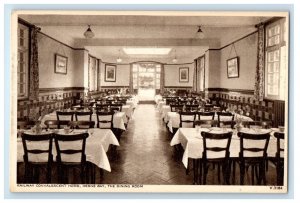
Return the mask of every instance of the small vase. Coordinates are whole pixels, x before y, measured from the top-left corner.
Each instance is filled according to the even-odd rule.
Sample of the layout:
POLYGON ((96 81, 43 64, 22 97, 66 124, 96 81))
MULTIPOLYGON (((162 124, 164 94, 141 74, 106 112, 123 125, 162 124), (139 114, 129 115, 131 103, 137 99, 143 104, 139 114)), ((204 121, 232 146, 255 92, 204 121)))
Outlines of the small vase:
POLYGON ((238 125, 236 126, 237 132, 240 132, 242 128, 242 126, 240 125, 238 125))
POLYGON ((37 121, 35 126, 36 130, 36 133, 39 134, 42 132, 42 128, 41 123, 40 121, 37 121))

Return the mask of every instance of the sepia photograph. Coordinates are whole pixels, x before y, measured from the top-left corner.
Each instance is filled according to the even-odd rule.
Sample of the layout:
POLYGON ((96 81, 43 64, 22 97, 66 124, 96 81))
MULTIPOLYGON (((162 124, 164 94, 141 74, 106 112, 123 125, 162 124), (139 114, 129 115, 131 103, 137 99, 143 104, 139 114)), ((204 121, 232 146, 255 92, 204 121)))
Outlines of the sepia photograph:
POLYGON ((14 10, 11 14, 11 56, 11 99, 10 169, 10 192, 116 192, 221 193, 288 193, 288 130, 289 26, 289 12, 262 11, 146 11, 14 10))

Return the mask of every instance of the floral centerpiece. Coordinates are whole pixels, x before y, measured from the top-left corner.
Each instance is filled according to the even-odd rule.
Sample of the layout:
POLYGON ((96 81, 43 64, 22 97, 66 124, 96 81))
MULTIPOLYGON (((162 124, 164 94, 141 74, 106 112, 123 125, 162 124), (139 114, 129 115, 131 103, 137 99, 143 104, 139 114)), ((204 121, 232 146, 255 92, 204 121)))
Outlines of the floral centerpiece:
POLYGON ((35 122, 35 124, 32 129, 32 130, 38 134, 41 133, 43 127, 42 122, 43 119, 47 113, 46 108, 44 111, 40 112, 36 109, 31 111, 30 110, 29 119, 35 122))
POLYGON ((243 116, 244 112, 243 109, 239 108, 235 108, 234 110, 235 116, 234 114, 235 118, 235 122, 236 122, 235 128, 236 128, 238 132, 242 129, 243 125, 242 124, 243 120, 243 116))

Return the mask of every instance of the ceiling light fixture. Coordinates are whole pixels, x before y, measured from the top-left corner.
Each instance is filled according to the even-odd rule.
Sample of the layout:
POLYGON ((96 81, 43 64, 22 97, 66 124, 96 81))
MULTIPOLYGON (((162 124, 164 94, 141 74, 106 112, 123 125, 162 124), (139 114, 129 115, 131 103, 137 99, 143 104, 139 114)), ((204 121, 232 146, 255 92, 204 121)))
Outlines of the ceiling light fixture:
POLYGON ((122 59, 120 57, 120 48, 119 50, 119 55, 116 61, 118 62, 116 63, 121 63, 122 61, 122 59))
POLYGON ((175 56, 173 60, 172 61, 173 63, 177 63, 178 59, 177 61, 176 52, 176 48, 175 50, 175 56))
POLYGON ((203 39, 205 36, 201 28, 201 26, 197 26, 199 27, 197 32, 197 36, 201 39, 203 39))
POLYGON ((85 38, 90 39, 94 37, 95 35, 92 31, 90 27, 90 25, 88 25, 88 28, 84 33, 85 38))

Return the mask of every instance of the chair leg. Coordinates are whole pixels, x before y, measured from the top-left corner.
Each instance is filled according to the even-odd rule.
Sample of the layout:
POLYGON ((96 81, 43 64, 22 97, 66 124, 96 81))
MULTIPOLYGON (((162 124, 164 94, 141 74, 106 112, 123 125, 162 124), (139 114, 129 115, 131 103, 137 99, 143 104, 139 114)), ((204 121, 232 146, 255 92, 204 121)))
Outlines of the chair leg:
POLYGON ((198 184, 200 184, 201 186, 202 182, 202 170, 203 164, 202 166, 202 161, 200 158, 198 162, 199 168, 198 180, 198 184))
POLYGON ((245 167, 243 163, 241 163, 240 166, 240 185, 244 185, 244 181, 245 171, 245 167))
POLYGON ((193 160, 193 164, 194 178, 194 182, 193 183, 194 185, 197 184, 198 174, 198 163, 197 165, 198 160, 194 159, 193 160))

